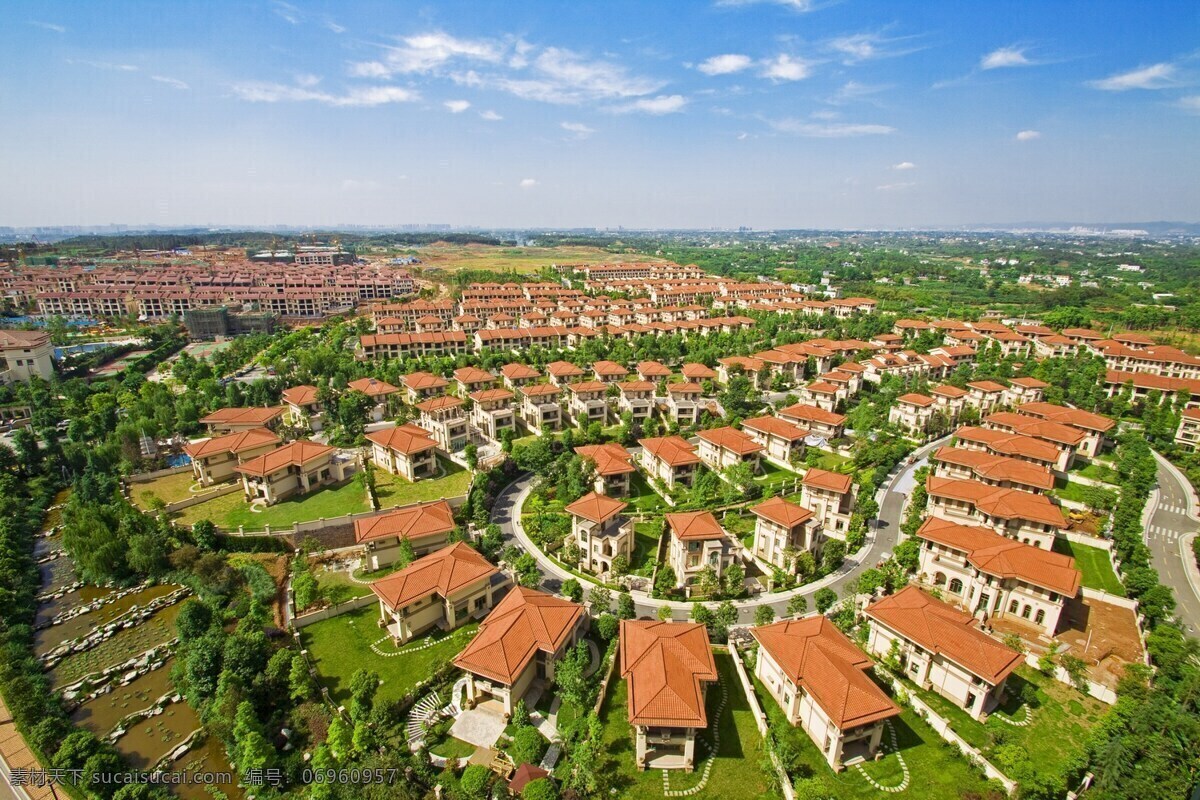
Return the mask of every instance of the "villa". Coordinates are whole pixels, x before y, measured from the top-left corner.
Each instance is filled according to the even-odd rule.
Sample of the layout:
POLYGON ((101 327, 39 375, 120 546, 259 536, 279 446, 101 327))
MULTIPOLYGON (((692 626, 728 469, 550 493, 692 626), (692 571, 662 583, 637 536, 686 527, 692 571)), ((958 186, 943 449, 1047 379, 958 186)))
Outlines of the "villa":
POLYGON ((469 428, 467 419, 462 410, 465 401, 457 397, 445 395, 422 401, 416 408, 420 411, 420 427, 428 431, 442 450, 451 453, 463 450, 469 441, 469 428))
MULTIPOLYGON (((363 378, 347 383, 347 390, 360 392, 375 402, 369 416, 372 421, 379 422, 389 415, 389 407, 393 398, 401 389, 386 382, 371 378, 363 378)), ((449 385, 443 379, 437 378, 444 385, 449 385)))
POLYGON ((367 571, 375 571, 391 565, 399 558, 401 540, 407 540, 412 547, 415 556, 420 557, 446 545, 449 535, 455 528, 452 509, 444 499, 397 508, 384 514, 354 520, 355 543, 364 546, 367 571))
POLYGON ((334 462, 333 457, 337 448, 305 440, 297 440, 244 462, 234 469, 242 478, 244 494, 247 502, 263 500, 268 506, 297 494, 304 495, 322 486, 343 480, 353 472, 353 465, 348 462, 334 462))
POLYGON ((714 515, 706 511, 668 513, 663 516, 670 535, 666 563, 675 572, 677 588, 691 587, 705 569, 711 568, 718 579, 723 575, 726 568, 733 563, 735 558, 731 540, 714 515))
POLYGON ((318 399, 319 391, 316 386, 308 385, 300 385, 283 390, 281 398, 287 409, 284 420, 287 425, 296 428, 304 428, 316 434, 322 430, 324 417, 322 405, 318 399))
POLYGON ((853 509, 855 489, 851 476, 813 467, 807 471, 802 481, 801 506, 813 510, 815 522, 826 537, 845 539, 853 509))
POLYGON ((824 410, 815 406, 800 403, 786 408, 780 409, 777 413, 779 417, 792 422, 799 426, 808 428, 812 433, 827 439, 838 439, 843 436, 846 419, 844 415, 824 410))
POLYGON ((790 465, 794 459, 802 458, 805 451, 805 438, 810 434, 809 430, 777 417, 769 415, 747 419, 743 423, 743 429, 755 442, 763 447, 765 456, 779 463, 790 465))
POLYGON ((643 423, 650 418, 655 408, 655 385, 648 381, 629 381, 616 383, 620 393, 617 402, 617 414, 622 415, 628 411, 634 421, 643 423))
POLYGON ((411 482, 435 476, 438 470, 436 454, 437 442, 427 430, 411 423, 367 433, 366 439, 371 442, 371 461, 390 474, 399 475, 411 482))
POLYGON ((692 382, 667 384, 667 415, 669 420, 681 426, 690 426, 698 423, 703 409, 702 396, 703 389, 699 383, 692 382))
POLYGON ((281 441, 280 436, 265 428, 253 428, 215 437, 185 445, 184 451, 192 460, 193 475, 198 483, 206 487, 236 478, 236 467, 249 460, 276 449, 281 441))
POLYGON ((210 433, 230 433, 243 431, 255 428, 264 428, 273 429, 279 425, 285 412, 284 406, 273 406, 271 407, 234 407, 219 409, 199 419, 200 424, 206 425, 210 433))
POLYGON ((953 521, 987 526, 1000 534, 1043 549, 1051 548, 1056 532, 1067 527, 1067 521, 1061 510, 1043 495, 1037 495, 1014 489, 998 488, 974 481, 938 477, 931 474, 926 481, 929 514, 953 521))
POLYGON ((515 431, 515 412, 513 408, 514 392, 504 388, 492 388, 474 392, 469 396, 473 403, 469 419, 476 429, 486 438, 493 441, 499 441, 504 431, 515 431))
POLYGON ((630 492, 630 476, 637 471, 633 463, 633 457, 628 450, 619 444, 610 442, 605 444, 581 446, 575 448, 575 452, 593 465, 595 472, 594 490, 598 493, 612 497, 619 496, 628 496, 630 492))
POLYGON ((714 471, 720 472, 729 467, 744 463, 749 464, 754 473, 759 470, 760 455, 765 448, 745 432, 727 426, 702 431, 697 435, 700 440, 699 455, 701 460, 714 471))
POLYGON ((789 573, 795 573, 795 557, 798 553, 806 551, 818 554, 821 542, 820 527, 815 521, 813 511, 780 497, 773 497, 750 508, 756 517, 752 551, 755 557, 774 567, 789 573))
POLYGON ((669 491, 678 486, 690 487, 701 461, 694 446, 680 436, 669 436, 638 440, 642 450, 641 465, 652 481, 659 480, 669 491))
POLYGON ((561 388, 552 384, 530 384, 518 390, 521 397, 519 413, 526 426, 538 436, 562 429, 562 409, 560 404, 561 388))
POLYGON ((599 381, 588 381, 567 385, 570 395, 568 402, 568 412, 570 420, 582 426, 595 422, 604 425, 607 421, 608 404, 606 399, 607 391, 609 384, 599 381))
POLYGON ((620 515, 629 503, 593 492, 568 505, 565 509, 572 517, 572 537, 580 552, 580 569, 595 574, 611 572, 614 558, 623 556, 627 562, 632 558, 634 547, 633 523, 620 515))

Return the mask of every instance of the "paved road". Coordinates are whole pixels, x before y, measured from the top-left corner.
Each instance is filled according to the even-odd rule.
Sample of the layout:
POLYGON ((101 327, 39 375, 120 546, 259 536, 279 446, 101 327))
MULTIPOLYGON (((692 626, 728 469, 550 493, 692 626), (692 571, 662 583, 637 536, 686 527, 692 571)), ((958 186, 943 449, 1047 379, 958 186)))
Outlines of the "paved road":
POLYGON ((1200 634, 1200 584, 1191 568, 1194 560, 1191 550, 1191 535, 1200 530, 1200 518, 1196 517, 1197 510, 1193 505, 1193 492, 1185 477, 1170 466, 1166 459, 1156 453, 1158 487, 1149 500, 1151 511, 1145 530, 1145 540, 1151 551, 1153 565, 1159 572, 1162 582, 1173 590, 1177 601, 1176 612, 1193 635, 1200 634))
MULTIPOLYGON (((839 571, 820 580, 789 591, 733 602, 739 613, 739 624, 752 624, 755 610, 760 605, 771 605, 778 619, 786 616, 786 609, 792 597, 802 595, 810 599, 809 608, 813 608, 812 595, 821 588, 830 587, 842 598, 850 590, 861 572, 889 557, 897 542, 903 505, 913 486, 912 473, 925 464, 924 456, 945 442, 940 439, 918 450, 913 462, 893 471, 883 490, 879 515, 864 547, 855 557, 847 559, 839 571)), ((505 545, 511 544, 533 554, 538 561, 542 577, 541 587, 556 593, 567 578, 576 577, 587 591, 594 584, 565 570, 546 557, 513 520, 535 480, 535 475, 529 474, 520 478, 501 492, 492 509, 492 521, 501 527, 505 545)), ((632 592, 638 616, 654 617, 664 604, 672 609, 674 619, 682 621, 690 618, 693 603, 657 600, 642 592, 632 592)))

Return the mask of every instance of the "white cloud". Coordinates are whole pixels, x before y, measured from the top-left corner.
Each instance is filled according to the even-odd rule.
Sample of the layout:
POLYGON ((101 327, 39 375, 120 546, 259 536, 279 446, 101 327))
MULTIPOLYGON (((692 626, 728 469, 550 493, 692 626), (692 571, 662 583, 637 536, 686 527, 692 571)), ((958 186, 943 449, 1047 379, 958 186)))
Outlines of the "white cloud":
POLYGON ((679 94, 674 95, 661 95, 654 97, 641 98, 631 103, 610 109, 617 113, 641 112, 656 115, 663 115, 680 111, 688 104, 688 99, 679 94))
POLYGON ((344 33, 347 29, 331 19, 327 19, 321 24, 328 30, 336 34, 344 33))
POLYGON ((835 38, 830 43, 831 48, 845 55, 845 62, 852 63, 872 59, 879 55, 879 38, 877 34, 863 33, 835 38))
POLYGON ((36 20, 28 20, 28 24, 40 28, 61 34, 66 32, 66 27, 58 24, 36 20))
POLYGON ((573 134, 577 139, 585 139, 595 132, 595 130, 583 123, 575 122, 569 122, 565 121, 560 123, 561 128, 573 134))
POLYGON ((810 64, 800 59, 794 58, 786 54, 781 54, 775 58, 767 60, 763 63, 762 77, 777 81, 796 81, 804 79, 811 75, 811 68, 810 64))
POLYGON ((271 4, 272 10, 280 18, 293 25, 297 25, 303 20, 303 13, 295 6, 282 0, 274 0, 271 4))
POLYGON ((752 65, 752 59, 746 55, 738 54, 723 54, 710 57, 695 67, 701 72, 711 76, 735 73, 744 70, 752 65))
POLYGON ((856 123, 816 123, 793 119, 783 119, 769 122, 772 128, 781 132, 816 138, 843 138, 873 135, 885 135, 895 132, 894 127, 878 124, 856 123))
POLYGON ((842 105, 865 98, 884 91, 890 87, 883 85, 869 85, 851 80, 844 84, 831 96, 823 101, 832 105, 842 105))
POLYGON ((538 181, 532 178, 523 178, 519 184, 519 188, 524 189, 531 189, 538 185, 538 181))
POLYGON ((151 76, 151 80, 170 86, 172 88, 179 90, 186 90, 190 89, 190 85, 181 80, 166 76, 155 75, 151 76))
POLYGON ((1124 91, 1134 89, 1154 90, 1168 88, 1175 85, 1175 66, 1168 63, 1159 63, 1122 73, 1115 74, 1106 78, 1089 82, 1088 85, 1094 88, 1107 91, 1124 91))
POLYGON ((1200 95, 1191 95, 1180 98, 1176 103, 1176 106, 1190 113, 1200 114, 1200 95))
POLYGON ((456 114, 461 113, 469 109, 471 105, 469 101, 463 100, 450 100, 444 102, 443 105, 452 113, 456 114))
POLYGON ((386 65, 378 61, 352 63, 347 71, 352 77, 375 78, 385 78, 390 76, 391 72, 386 65))
POLYGON ((476 40, 457 38, 440 30, 401 38, 402 45, 387 47, 382 61, 377 60, 352 64, 351 75, 366 77, 383 77, 396 74, 429 73, 456 59, 497 63, 502 59, 505 49, 503 45, 495 41, 480 39, 476 40))
POLYGON ((1034 65, 1026 56, 1024 49, 1010 46, 999 48, 983 56, 980 62, 980 69, 986 70, 1034 65))
POLYGON ((294 75, 295 82, 302 87, 309 88, 316 86, 323 79, 319 76, 305 73, 294 75))
POLYGON ((815 4, 810 0, 717 0, 716 5, 721 6, 732 7, 759 4, 772 4, 782 6, 801 13, 813 10, 815 4))
POLYGON ((914 182, 900 182, 881 185, 875 187, 877 191, 894 191, 909 188, 917 184, 914 182))
POLYGON ((486 121, 500 121, 504 118, 493 110, 486 110, 479 113, 479 116, 486 121))
POLYGON ((372 107, 392 103, 419 100, 419 93, 398 87, 386 86, 356 87, 344 94, 339 95, 281 84, 260 82, 237 83, 232 87, 235 95, 244 101, 269 103, 282 102, 315 102, 334 107, 372 107))
POLYGON ((1040 138, 1042 134, 1038 131, 1034 130, 1021 130, 1015 136, 1015 140, 1022 142, 1035 140, 1040 138))
POLYGON ((534 70, 564 89, 581 94, 586 97, 603 98, 619 98, 640 96, 650 93, 661 87, 661 82, 652 79, 629 75, 624 66, 602 61, 588 61, 572 51, 551 46, 538 55, 533 64, 534 70))
POLYGON ((903 161, 892 166, 892 169, 900 171, 912 170, 916 168, 916 166, 913 162, 907 161, 903 161))
POLYGON ((78 60, 68 59, 66 63, 83 65, 98 69, 114 71, 134 72, 139 71, 139 67, 134 65, 88 60, 78 60))

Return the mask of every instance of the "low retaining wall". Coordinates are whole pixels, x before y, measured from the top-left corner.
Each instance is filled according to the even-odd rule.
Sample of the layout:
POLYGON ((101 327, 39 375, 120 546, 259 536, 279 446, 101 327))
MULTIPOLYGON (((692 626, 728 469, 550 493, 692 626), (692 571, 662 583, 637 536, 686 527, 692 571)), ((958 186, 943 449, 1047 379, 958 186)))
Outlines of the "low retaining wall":
POLYGON ((128 476, 125 480, 129 483, 143 483, 152 481, 158 478, 192 471, 192 467, 190 463, 179 466, 167 468, 128 476))
POLYGON ((1081 594, 1086 599, 1095 600, 1133 610, 1136 613, 1140 605, 1137 600, 1112 594, 1104 591, 1087 587, 1081 587, 1081 594))
POLYGON ((187 498, 167 504, 165 508, 168 513, 174 513, 216 498, 242 491, 243 487, 239 481, 233 483, 220 485, 201 493, 197 493, 187 498))
POLYGON ((1073 543, 1092 547, 1105 550, 1111 554, 1113 549, 1113 543, 1111 539, 1104 538, 1070 531, 1058 531, 1055 535, 1073 543))
POLYGON ((373 593, 364 596, 343 602, 337 605, 300 615, 293 615, 292 626, 297 629, 305 627, 316 622, 371 605, 377 603, 377 598, 373 593))
MULTIPOLYGON (((1110 705, 1116 704, 1117 698, 1116 691, 1106 686, 1090 680, 1087 682, 1088 694, 1098 700, 1110 705)), ((1059 665, 1055 665, 1052 677, 1064 684, 1074 688, 1074 684, 1066 670, 1059 665)), ((1031 653, 1026 653, 1024 657, 1025 663, 1032 668, 1040 670, 1038 657, 1031 653)))
MULTIPOLYGON (((329 528, 351 525, 357 520, 376 517, 394 511, 402 506, 397 506, 376 511, 356 512, 333 518, 322 518, 315 520, 296 523, 292 526, 287 528, 272 529, 269 525, 257 530, 248 530, 243 526, 239 526, 237 530, 218 528, 221 533, 230 536, 278 536, 282 537, 295 536, 301 537, 318 534, 329 528)), ((465 504, 467 495, 463 495, 444 498, 453 510, 465 504)))
POLYGON ((596 700, 592 709, 593 713, 599 714, 602 705, 606 696, 610 683, 614 676, 619 658, 619 645, 613 649, 613 656, 598 691, 596 700))

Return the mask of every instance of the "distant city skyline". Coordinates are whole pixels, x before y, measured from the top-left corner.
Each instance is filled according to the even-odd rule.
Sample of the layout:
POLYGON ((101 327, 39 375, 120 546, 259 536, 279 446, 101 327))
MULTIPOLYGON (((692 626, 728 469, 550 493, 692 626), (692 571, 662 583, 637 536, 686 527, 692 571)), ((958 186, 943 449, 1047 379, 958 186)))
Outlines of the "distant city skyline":
POLYGON ((7 187, 0 200, 0 228, 156 224, 230 227, 446 224, 459 228, 860 229, 945 228, 1070 220, 1088 224, 1200 218, 1200 51, 1193 3, 887 3, 876 0, 722 0, 682 3, 550 3, 212 2, 84 4, 9 2, 0 34, 0 105, 8 124, 0 154, 7 187))

